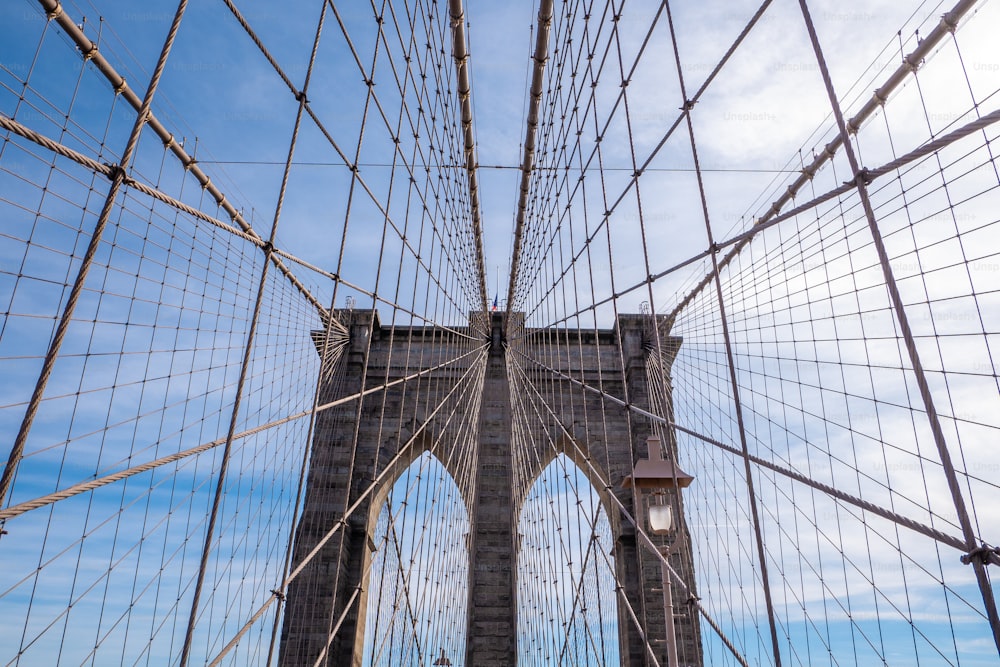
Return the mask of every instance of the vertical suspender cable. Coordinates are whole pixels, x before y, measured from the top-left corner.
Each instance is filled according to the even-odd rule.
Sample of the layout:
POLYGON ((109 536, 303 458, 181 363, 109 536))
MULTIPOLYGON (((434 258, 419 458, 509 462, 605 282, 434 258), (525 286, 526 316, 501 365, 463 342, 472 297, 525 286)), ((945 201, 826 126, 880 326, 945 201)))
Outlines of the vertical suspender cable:
MULTIPOLYGON (((82 291, 119 193, 126 179, 126 171, 137 148, 140 135, 149 118, 153 98, 163 72, 186 6, 186 0, 180 1, 170 28, 119 164, 109 174, 112 182, 60 319, 47 352, 38 378, 6 465, 0 478, 0 506, 5 501, 13 481, 14 474, 23 454, 25 445, 53 369, 82 291)), ((61 3, 56 0, 43 0, 42 4, 50 20, 66 20, 61 3)), ((74 29, 78 27, 70 21, 74 29)))
MULTIPOLYGON (((943 470, 955 508, 957 518, 970 554, 977 550, 976 536, 969 515, 931 391, 909 322, 906 310, 870 199, 866 181, 850 139, 851 126, 846 123, 806 1, 800 0, 800 6, 837 125, 845 153, 855 177, 855 183, 879 260, 891 304, 908 354, 943 470)), ((970 558, 981 593, 995 644, 1000 653, 1000 618, 984 560, 970 558)))

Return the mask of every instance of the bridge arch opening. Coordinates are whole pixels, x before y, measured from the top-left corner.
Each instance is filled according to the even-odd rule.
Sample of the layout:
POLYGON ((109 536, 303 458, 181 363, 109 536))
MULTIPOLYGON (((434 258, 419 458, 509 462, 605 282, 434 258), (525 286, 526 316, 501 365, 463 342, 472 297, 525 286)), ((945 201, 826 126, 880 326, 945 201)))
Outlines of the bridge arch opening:
POLYGON ((359 607, 359 627, 365 628, 358 638, 363 641, 361 664, 367 667, 430 664, 443 653, 452 659, 465 654, 466 642, 469 565, 467 542, 470 523, 464 497, 451 474, 434 454, 425 450, 411 462, 373 503, 369 519, 368 543, 362 582, 363 592, 359 607))
POLYGON ((613 550, 614 534, 606 506, 585 472, 566 453, 558 453, 541 471, 523 499, 518 517, 517 612, 518 664, 567 664, 620 665, 619 623, 613 550))

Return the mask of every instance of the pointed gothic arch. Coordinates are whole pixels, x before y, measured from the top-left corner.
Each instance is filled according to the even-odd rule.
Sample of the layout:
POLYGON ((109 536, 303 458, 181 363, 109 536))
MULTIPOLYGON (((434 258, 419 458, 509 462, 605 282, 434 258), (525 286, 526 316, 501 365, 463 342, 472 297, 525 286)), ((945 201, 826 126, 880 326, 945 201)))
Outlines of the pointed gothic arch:
POLYGON ((369 508, 366 551, 364 557, 354 654, 356 663, 367 666, 398 664, 400 653, 412 659, 405 664, 422 665, 441 651, 456 656, 464 654, 470 565, 467 544, 469 514, 464 495, 448 467, 435 454, 432 447, 423 447, 399 462, 391 476, 378 492, 369 508), (443 617, 449 632, 441 632, 443 617), (420 586, 409 586, 418 577, 420 586))
POLYGON ((518 528, 517 581, 518 659, 520 664, 533 664, 532 656, 539 653, 558 657, 558 664, 620 665, 618 604, 615 580, 613 513, 608 513, 608 500, 593 483, 593 471, 582 468, 570 454, 571 447, 548 456, 531 482, 517 510, 518 528))

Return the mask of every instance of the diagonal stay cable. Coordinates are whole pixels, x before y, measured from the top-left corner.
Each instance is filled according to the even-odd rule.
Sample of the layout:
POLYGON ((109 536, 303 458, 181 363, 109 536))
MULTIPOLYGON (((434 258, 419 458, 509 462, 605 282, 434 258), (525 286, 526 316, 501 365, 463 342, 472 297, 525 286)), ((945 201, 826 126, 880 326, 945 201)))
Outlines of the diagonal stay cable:
MULTIPOLYGON (((751 454, 748 459, 755 464, 807 485, 828 495, 875 514, 965 553, 967 550, 965 541, 891 511, 822 483, 804 475, 751 454)), ((522 354, 526 360, 539 367, 590 392, 600 395, 606 400, 628 409, 637 414, 675 429, 737 456, 743 457, 742 449, 726 444, 647 411, 633 404, 629 404, 621 399, 522 354)))
MULTIPOLYGON (((123 185, 127 170, 138 147, 141 131, 151 117, 151 106, 186 7, 186 0, 180 0, 145 93, 137 108, 138 112, 121 156, 120 163, 114 167, 110 186, 71 287, 48 348, 31 396, 28 403, 0 480, 0 506, 4 503, 11 488, 31 430, 57 359, 60 353, 89 273, 95 259, 114 207, 123 185)), ((65 16, 57 2, 52 11, 57 11, 56 17, 65 16)))
MULTIPOLYGON (((214 217, 130 176, 124 176, 124 184, 146 195, 156 199, 186 214, 213 225, 261 248, 267 244, 258 235, 250 233, 214 217)), ((16 134, 75 162, 87 168, 110 178, 113 172, 113 167, 99 162, 85 155, 27 127, 15 120, 0 113, 0 127, 16 134)), ((401 304, 345 279, 340 274, 325 270, 293 254, 279 248, 275 247, 273 253, 357 292, 424 322, 436 324, 448 332, 464 337, 468 335, 464 331, 435 322, 423 315, 401 304)), ((342 332, 346 331, 334 317, 334 326, 342 332)))
MULTIPOLYGON (((746 491, 757 554, 757 565, 766 609, 772 647, 772 654, 776 667, 781 667, 781 654, 771 582, 772 568, 768 562, 761 524, 758 494, 749 456, 748 438, 744 415, 744 405, 740 393, 740 384, 737 373, 735 357, 717 255, 712 252, 713 278, 719 315, 718 319, 729 373, 730 390, 744 465, 746 491)), ((708 244, 712 248, 715 243, 703 177, 700 168, 700 159, 691 112, 685 118, 689 141, 708 244)), ((679 83, 682 96, 686 98, 686 85, 669 0, 664 0, 679 83)))
MULTIPOLYGON (((620 298, 710 256, 714 252, 730 247, 737 252, 747 243, 762 232, 852 191, 858 186, 852 179, 781 214, 759 219, 752 227, 725 240, 716 243, 714 247, 699 252, 638 282, 552 322, 549 326, 555 326, 620 298)), ((968 136, 1000 122, 1000 108, 984 115, 946 134, 942 135, 879 167, 865 170, 863 176, 869 183, 928 156, 968 136)), ((724 258, 719 261, 721 267, 724 258)))
MULTIPOLYGON (((0 520, 6 520, 54 503, 113 483, 210 450, 226 443, 226 438, 220 438, 191 448, 88 481, 82 482, 59 491, 14 505, 0 510, 0 520)), ((481 351, 484 347, 480 347, 437 365, 423 369, 408 375, 320 405, 315 408, 317 413, 360 399, 372 394, 386 390, 393 386, 427 375, 452 365, 481 351)), ((313 411, 311 408, 234 434, 233 439, 241 439, 311 415, 313 411)))
MULTIPOLYGON (((898 286, 870 199, 866 181, 848 134, 857 129, 845 121, 807 3, 803 0, 798 0, 835 118, 848 161, 856 175, 854 181, 862 204, 878 257, 901 336, 904 341, 914 377, 917 383, 926 415, 965 541, 966 557, 975 552, 980 544, 972 524, 931 390, 909 321, 905 305, 898 286)), ((992 632, 997 651, 1000 652, 1000 614, 986 568, 988 559, 969 558, 963 560, 972 565, 992 632)), ((939 26, 954 28, 954 22, 948 23, 944 18, 939 26)))
MULTIPOLYGON (((555 415, 548 403, 528 377, 523 367, 514 359, 508 358, 508 368, 511 372, 512 381, 519 387, 529 385, 534 395, 521 391, 513 392, 513 404, 523 423, 531 422, 542 423, 543 417, 537 405, 538 401, 543 403, 550 415, 555 415), (531 419, 525 403, 531 406, 535 419, 531 419)), ((650 644, 643 626, 633 606, 633 601, 629 600, 625 592, 625 586, 618 577, 614 567, 610 567, 610 571, 615 581, 615 588, 621 595, 622 602, 636 630, 643 642, 646 651, 655 664, 659 665, 655 652, 650 644)), ((551 433, 544 433, 546 445, 555 453, 560 453, 551 433)), ((604 494, 608 494, 610 488, 603 478, 598 474, 595 478, 601 484, 601 488, 604 494)), ((565 550, 566 546, 560 535, 560 544, 565 550)), ((574 446, 579 452, 579 446, 573 441, 574 446)), ((587 458, 588 466, 591 459, 587 458)))
MULTIPOLYGON (((643 527, 638 523, 619 498, 611 490, 610 480, 605 479, 576 441, 572 433, 544 399, 534 384, 526 380, 523 384, 528 386, 534 393, 536 400, 544 406, 550 417, 563 433, 567 440, 586 464, 594 478, 600 481, 605 495, 619 510, 626 521, 634 527, 636 534, 650 551, 654 553, 658 561, 665 566, 676 584, 713 629, 720 639, 744 667, 750 667, 745 659, 709 613, 692 593, 684 580, 668 561, 648 535, 643 527)), ((523 367, 515 366, 523 373, 523 367)))
MULTIPOLYGON (((124 184, 142 193, 195 218, 211 224, 263 249, 266 244, 262 238, 225 222, 185 203, 158 189, 136 180, 133 176, 125 175, 124 184)), ((112 166, 101 163, 85 155, 25 126, 14 119, 0 113, 0 128, 10 131, 102 175, 111 178, 114 170, 112 166)), ((376 294, 372 291, 345 279, 337 273, 325 270, 287 251, 274 247, 273 253, 357 292, 424 322, 437 324, 451 333, 463 336, 467 335, 462 331, 433 322, 421 314, 397 302, 376 294)), ((342 333, 347 331, 334 317, 334 326, 342 333)))
MULTIPOLYGON (((60 0, 38 0, 50 19, 55 21, 79 48, 83 58, 93 63, 112 85, 116 93, 120 95, 138 112, 142 106, 142 101, 130 87, 126 81, 101 53, 96 43, 92 42, 83 31, 64 11, 60 0)), ((194 176, 201 186, 244 232, 259 240, 255 244, 261 247, 264 242, 240 212, 225 196, 198 165, 195 160, 156 117, 152 112, 148 110, 146 124, 162 140, 164 144, 180 161, 184 168, 194 176)), ((270 260, 315 308, 322 318, 326 316, 326 309, 308 289, 274 253, 270 253, 270 260)))
MULTIPOLYGON (((943 39, 952 34, 964 15, 976 4, 976 0, 960 0, 949 12, 943 15, 937 26, 920 41, 918 45, 891 74, 884 84, 875 90, 869 100, 853 117, 845 121, 848 134, 856 133, 863 123, 885 104, 891 94, 921 66, 924 60, 943 39)), ((760 225, 777 216, 780 210, 795 197, 798 193, 814 176, 821 167, 832 159, 844 142, 843 135, 838 133, 788 187, 785 192, 774 201, 768 211, 753 224, 760 225)), ((713 280, 714 272, 709 272, 677 304, 668 316, 673 319, 713 280)), ((740 240, 718 263, 720 269, 728 265, 749 242, 740 240)))
MULTIPOLYGON (((248 630, 259 620, 274 601, 278 599, 280 590, 286 590, 288 586, 306 568, 329 541, 343 528, 347 525, 347 521, 369 496, 385 482, 386 477, 394 471, 397 463, 405 457, 437 414, 443 409, 452 395, 461 388, 471 384, 467 379, 475 372, 481 372, 487 358, 488 346, 485 345, 471 352, 478 353, 479 357, 454 384, 434 409, 400 448, 383 469, 348 508, 341 518, 321 538, 285 578, 280 587, 272 590, 271 594, 224 648, 211 664, 216 666, 226 654, 235 647, 248 630)), ((460 406, 456 404, 449 415, 449 421, 460 406)))
MULTIPOLYGON (((632 174, 621 193, 607 206, 598 223, 582 242, 578 251, 573 254, 569 263, 558 280, 554 280, 546 296, 550 293, 569 270, 588 250, 590 245, 609 222, 611 216, 664 146, 725 65, 732 57, 768 8, 772 0, 764 0, 719 61, 713 70, 691 98, 685 101, 680 113, 639 167, 632 174)), ((615 111, 622 102, 626 86, 623 84, 612 104, 612 109, 602 128, 598 132, 594 147, 585 161, 582 160, 582 151, 578 139, 574 145, 573 150, 581 149, 581 174, 586 173, 597 156, 601 140, 613 121, 615 111)), ((567 193, 569 200, 574 199, 578 191, 583 187, 584 179, 582 175, 567 193)), ((629 77, 622 83, 626 83, 638 66, 640 53, 631 67, 629 77)), ((585 105, 588 110, 593 100, 593 92, 585 105)), ((650 27, 643 44, 649 39, 653 26, 650 27)), ((578 99, 572 114, 576 115, 579 104, 578 99)), ((557 228, 562 224, 563 211, 559 213, 560 221, 557 228)), ((606 169, 601 165, 597 168, 603 173, 606 169)))
MULTIPOLYGON (((352 174, 352 182, 359 186, 379 212, 392 228, 419 266, 438 286, 449 300, 452 300, 449 290, 445 290, 436 274, 401 230, 399 225, 362 175, 357 160, 353 160, 346 154, 313 108, 307 98, 304 103, 305 112, 309 115, 316 127, 352 174)), ((225 4, 244 30, 296 99, 303 94, 288 77, 247 20, 231 0, 224 0, 225 4)), ((368 86, 368 94, 378 108, 381 115, 385 118, 375 90, 375 85, 368 75, 350 39, 349 33, 335 3, 329 2, 332 11, 359 68, 360 72, 368 86)), ((393 132, 394 151, 401 159, 408 176, 412 179, 416 179, 413 167, 402 152, 399 138, 393 132)), ((451 259, 444 236, 435 224, 434 229, 440 240, 442 247, 451 259)), ((425 199, 420 195, 423 208, 428 215, 434 215, 425 199)), ((429 168, 425 159, 424 164, 429 168)))
MULTIPOLYGON (((975 0, 961 0, 951 11, 943 15, 937 26, 921 40, 916 49, 903 58, 903 62, 872 95, 862 109, 846 123, 852 134, 866 121, 911 74, 916 71, 941 40, 954 31, 961 20, 975 4, 975 0)), ((706 80, 692 97, 668 131, 626 185, 624 190, 604 214, 599 224, 585 240, 570 261, 571 266, 581 257, 622 200, 707 88, 769 4, 765 2, 706 80)), ((814 160, 800 171, 800 175, 754 224, 764 230, 787 203, 793 200, 796 195, 835 154, 842 144, 839 136, 834 138, 814 160)), ((583 312, 614 300, 666 275, 708 256, 715 250, 731 245, 736 246, 718 261, 721 269, 727 266, 744 247, 748 241, 740 240, 742 236, 751 237, 756 233, 753 228, 725 243, 720 243, 666 270, 648 277, 640 283, 615 293, 559 321, 565 321, 583 312)), ((710 283, 715 273, 710 272, 673 308, 669 317, 674 317, 710 283)), ((782 220, 792 217, 790 213, 780 216, 782 220)), ((853 180, 847 191, 854 187, 853 180)), ((567 273, 568 266, 560 279, 567 273)), ((831 192, 830 198, 837 196, 831 192)))
POLYGON ((256 297, 246 336, 239 377, 234 394, 226 441, 223 446, 214 493, 203 540, 200 563, 195 582, 184 640, 179 661, 181 667, 187 667, 201 610, 201 598, 208 572, 226 485, 229 477, 236 431, 244 401, 244 390, 258 339, 259 324, 263 308, 270 264, 267 260, 273 255, 273 244, 279 229, 294 157, 302 126, 304 101, 313 73, 325 18, 325 3, 317 24, 303 84, 303 93, 298 105, 271 225, 264 250, 265 260, 261 268, 256 297))

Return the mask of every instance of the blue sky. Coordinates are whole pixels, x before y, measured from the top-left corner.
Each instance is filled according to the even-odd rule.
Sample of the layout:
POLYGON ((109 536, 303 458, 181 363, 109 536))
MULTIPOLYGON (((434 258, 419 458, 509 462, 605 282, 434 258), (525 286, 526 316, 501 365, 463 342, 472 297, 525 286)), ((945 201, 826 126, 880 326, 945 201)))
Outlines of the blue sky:
MULTIPOLYGON (((727 307, 751 452, 958 535, 954 513, 858 202, 847 196, 767 231, 726 274, 727 307)), ((176 220, 173 210, 132 191, 102 245, 34 429, 11 501, 18 502, 107 471, 225 436, 253 301, 248 289, 260 270, 260 252, 224 231, 176 220)), ((1000 520, 997 375, 1000 254, 992 151, 980 145, 992 128, 878 183, 872 198, 977 529, 985 540, 1000 520)), ((780 597, 783 634, 804 663, 830 661, 824 640, 862 663, 881 653, 889 664, 990 664, 995 662, 968 569, 954 553, 766 473, 758 480, 772 575, 796 594, 780 597), (907 618, 931 640, 915 638, 907 618)), ((28 639, 56 616, 81 663, 93 641, 125 632, 96 592, 59 618, 76 590, 67 573, 77 567, 82 585, 156 602, 122 616, 149 629, 140 642, 169 653, 171 629, 156 629, 160 618, 181 618, 190 574, 218 451, 95 495, 69 501, 9 525, 0 558, 24 566, 0 584, 6 615, 28 617, 28 639), (177 574, 160 595, 141 582, 160 567, 177 574), (116 534, 142 547, 122 553, 116 534)), ((407 170, 392 170, 392 130, 400 112, 389 63, 382 57, 374 75, 388 121, 371 110, 358 158, 363 181, 386 207, 395 229, 366 194, 357 189, 344 233, 351 173, 312 122, 303 126, 275 245, 380 297, 384 322, 409 322, 390 302, 446 325, 462 324, 474 304, 463 268, 446 268, 427 220, 444 225, 445 209, 422 214, 407 193, 407 170)), ((775 2, 692 114, 713 235, 719 241, 747 228, 833 135, 832 119, 796 2, 775 2)), ((221 1, 190 5, 152 110, 262 235, 270 228, 297 104, 221 1)), ((100 206, 107 180, 18 138, 0 153, 0 310, 0 434, 13 441, 60 308, 100 206)), ((37 8, 26 0, 0 7, 0 112, 101 162, 115 162, 136 115, 37 8)), ((535 3, 470 0, 467 10, 489 294, 505 297, 523 134, 535 3)), ((640 181, 643 226, 634 194, 624 197, 610 219, 613 249, 600 237, 579 282, 564 281, 529 307, 531 324, 545 325, 618 290, 704 251, 708 242, 686 133, 668 140, 640 181)), ((300 420, 243 443, 224 513, 223 565, 207 606, 217 614, 198 644, 211 653, 273 585, 280 567, 306 424, 300 420), (237 571, 249 581, 240 609, 226 611, 228 578, 237 571), (268 536, 260 545, 240 538, 255 529, 268 536)), ((993 1, 970 20, 858 134, 857 148, 866 167, 879 165, 996 107, 1000 60, 994 34, 999 6, 993 1)), ((741 461, 684 436, 679 455, 698 481, 689 502, 703 597, 709 609, 755 660, 767 661, 757 579, 741 461)), ((856 8, 819 0, 810 4, 846 114, 854 113, 948 6, 875 1, 856 8)), ((274 271, 239 428, 248 428, 309 408, 317 365, 308 331, 320 325, 315 312, 274 271)), ((739 443, 714 293, 707 293, 678 317, 674 332, 686 340, 673 370, 678 422, 729 444, 739 443)), ((135 89, 143 90, 173 12, 172 2, 91 1, 66 6, 135 89)), ((334 19, 328 18, 308 100, 337 143, 353 161, 367 87, 334 19)), ((632 144, 641 163, 677 116, 682 99, 662 23, 629 83, 632 144)), ((683 71, 689 92, 700 84, 757 7, 719 0, 674 7, 683 71)), ((319 8, 239 1, 238 6, 290 78, 301 86, 319 8)), ((214 216, 219 211, 148 132, 133 163, 137 177, 214 216)), ((561 253, 576 252, 605 209, 597 186, 567 202, 574 217, 553 237, 561 253)), ((604 185, 611 201, 627 189, 632 165, 620 113, 603 141, 604 185)), ((657 281, 651 290, 656 312, 667 312, 709 265, 698 261, 657 281)), ((337 6, 365 68, 374 53, 371 8, 354 2, 337 6)), ((625 62, 633 58, 656 5, 636 2, 626 7, 620 24, 625 62)), ((797 203, 850 179, 850 167, 839 155, 797 203)), ((595 93, 601 123, 620 88, 614 62, 595 93)), ((325 304, 334 297, 330 280, 299 266, 294 272, 325 304)), ((651 293, 644 286, 616 299, 618 312, 636 312, 651 293)), ((611 326, 610 304, 569 324, 611 326)), ((371 307, 369 295, 341 286, 335 301, 371 307)), ((546 284, 566 260, 537 265, 546 284)), ((264 632, 237 659, 259 658, 264 632)))

